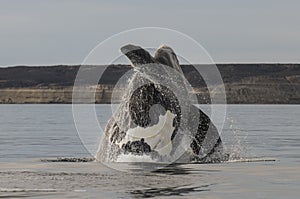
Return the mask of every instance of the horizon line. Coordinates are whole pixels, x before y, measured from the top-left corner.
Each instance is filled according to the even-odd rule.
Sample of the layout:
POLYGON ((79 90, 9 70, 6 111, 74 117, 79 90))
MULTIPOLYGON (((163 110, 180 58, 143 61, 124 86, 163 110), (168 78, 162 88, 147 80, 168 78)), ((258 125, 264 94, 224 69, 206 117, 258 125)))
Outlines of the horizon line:
MULTIPOLYGON (((20 67, 22 66, 25 67, 42 67, 61 66, 78 66, 83 65, 83 64, 77 63, 57 63, 53 64, 24 64, 6 65, 0 65, 0 68, 20 67)), ((300 64, 300 60, 299 62, 227 62, 209 63, 200 63, 203 64, 213 64, 217 65, 228 64, 275 64, 300 64)), ((104 66, 111 65, 132 65, 129 63, 114 63, 112 64, 85 64, 86 65, 104 66)), ((183 63, 179 65, 199 65, 201 64, 192 63, 194 64, 188 63, 183 63)))

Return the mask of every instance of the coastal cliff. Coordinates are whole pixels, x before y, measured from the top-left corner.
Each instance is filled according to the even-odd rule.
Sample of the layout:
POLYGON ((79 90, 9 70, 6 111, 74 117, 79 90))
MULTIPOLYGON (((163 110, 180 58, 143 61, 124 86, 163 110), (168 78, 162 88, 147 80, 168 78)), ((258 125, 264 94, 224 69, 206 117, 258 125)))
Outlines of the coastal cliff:
MULTIPOLYGON (((234 104, 300 104, 300 64, 218 64, 217 66, 223 79, 226 91, 227 103, 234 104)), ((74 81, 78 70, 80 66, 56 65, 58 66, 18 66, 14 67, 0 68, 0 103, 72 103, 72 93, 74 81)), ((111 96, 114 86, 121 76, 132 68, 128 65, 112 65, 107 68, 99 82, 96 91, 96 103, 111 103, 111 96)), ((210 103, 210 97, 204 81, 194 67, 189 65, 181 65, 187 79, 193 87, 201 103, 210 103)), ((198 65, 195 67, 210 67, 206 66, 198 65)), ((104 66, 94 66, 95 68, 104 66)))

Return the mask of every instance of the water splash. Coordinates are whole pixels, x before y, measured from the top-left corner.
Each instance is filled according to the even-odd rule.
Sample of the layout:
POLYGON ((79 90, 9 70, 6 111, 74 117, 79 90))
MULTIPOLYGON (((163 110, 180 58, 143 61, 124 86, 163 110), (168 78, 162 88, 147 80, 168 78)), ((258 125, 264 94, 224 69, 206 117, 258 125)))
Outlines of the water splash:
POLYGON ((132 162, 153 162, 153 163, 157 161, 153 159, 153 158, 148 155, 142 155, 126 154, 120 154, 117 159, 116 162, 121 162, 125 163, 132 162))
POLYGON ((227 135, 227 140, 225 139, 222 140, 225 141, 225 153, 228 154, 228 161, 230 162, 239 161, 244 159, 248 159, 250 157, 255 157, 250 153, 249 146, 246 144, 246 140, 248 136, 248 133, 238 128, 236 124, 237 122, 232 118, 228 117, 227 120, 229 124, 229 128, 227 132, 230 135, 227 135))

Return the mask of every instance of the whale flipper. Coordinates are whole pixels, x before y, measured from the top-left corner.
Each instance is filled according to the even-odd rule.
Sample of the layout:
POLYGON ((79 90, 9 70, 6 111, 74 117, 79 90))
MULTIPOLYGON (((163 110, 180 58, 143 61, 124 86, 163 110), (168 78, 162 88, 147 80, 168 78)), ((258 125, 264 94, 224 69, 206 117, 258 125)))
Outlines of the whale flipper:
POLYGON ((169 66, 173 68, 179 72, 179 73, 183 74, 183 72, 179 64, 179 62, 177 56, 173 50, 169 47, 165 45, 163 45, 156 50, 154 58, 158 63, 169 66))

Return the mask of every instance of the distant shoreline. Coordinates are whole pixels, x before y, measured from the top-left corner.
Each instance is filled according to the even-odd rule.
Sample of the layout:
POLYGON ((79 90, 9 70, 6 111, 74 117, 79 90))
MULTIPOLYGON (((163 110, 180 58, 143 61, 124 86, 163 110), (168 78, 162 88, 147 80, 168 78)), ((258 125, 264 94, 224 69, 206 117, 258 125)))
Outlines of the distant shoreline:
MULTIPOLYGON (((300 64, 279 64, 271 63, 259 64, 251 63, 231 64, 216 64, 224 81, 228 104, 300 104, 300 64)), ((74 81, 80 65, 57 65, 55 66, 21 66, 0 68, 0 103, 5 104, 68 104, 72 103, 72 93, 74 81)), ((121 76, 132 68, 128 65, 110 65, 106 70, 99 82, 96 95, 96 103, 101 104, 109 104, 111 101, 111 96, 114 86, 121 76)), ((191 65, 181 65, 187 79, 194 89, 200 103, 210 103, 209 98, 205 83, 201 77, 191 65)), ((104 66, 94 66, 99 68, 104 66)))

